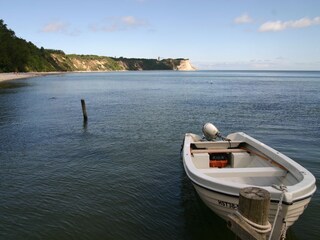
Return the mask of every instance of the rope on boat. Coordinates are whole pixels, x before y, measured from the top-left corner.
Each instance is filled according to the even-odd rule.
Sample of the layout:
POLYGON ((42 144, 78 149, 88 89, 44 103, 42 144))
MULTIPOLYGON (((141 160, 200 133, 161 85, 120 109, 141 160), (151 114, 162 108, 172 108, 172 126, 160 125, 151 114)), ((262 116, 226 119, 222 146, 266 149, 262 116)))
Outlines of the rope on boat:
MULTIPOLYGON (((282 210, 282 204, 285 193, 287 191, 287 187, 285 185, 281 184, 282 185, 273 185, 273 187, 281 191, 282 191, 281 197, 280 198, 280 202, 279 200, 277 211, 274 219, 273 224, 270 235, 269 236, 268 240, 271 240, 276 223, 277 218, 280 211, 281 208, 282 210)), ((282 237, 282 239, 285 239, 286 231, 286 226, 284 226, 281 231, 282 237)), ((284 225, 286 225, 285 223, 284 225)))
POLYGON ((286 236, 287 229, 286 222, 283 224, 283 227, 281 231, 282 236, 281 240, 285 240, 286 236))
POLYGON ((261 225, 253 222, 244 216, 238 211, 236 211, 235 214, 238 215, 238 216, 252 227, 253 227, 256 232, 264 234, 262 233, 268 233, 271 229, 271 225, 269 221, 268 221, 266 225, 261 225))

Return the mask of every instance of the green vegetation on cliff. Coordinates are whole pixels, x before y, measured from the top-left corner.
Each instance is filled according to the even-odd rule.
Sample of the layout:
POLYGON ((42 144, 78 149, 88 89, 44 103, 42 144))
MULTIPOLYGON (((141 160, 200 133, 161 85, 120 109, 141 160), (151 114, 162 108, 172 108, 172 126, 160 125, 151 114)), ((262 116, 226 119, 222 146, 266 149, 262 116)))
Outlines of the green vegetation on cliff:
POLYGON ((23 39, 16 37, 15 32, 7 28, 6 24, 0 18, 0 72, 9 72, 42 71, 58 71, 62 70, 56 63, 51 56, 45 49, 36 47, 34 44, 23 39))
POLYGON ((124 57, 116 58, 91 55, 86 55, 66 54, 60 50, 44 49, 43 47, 39 48, 32 43, 20 38, 18 38, 12 30, 7 28, 7 26, 0 18, 0 72, 24 72, 33 71, 37 72, 60 71, 110 71, 133 70, 176 70, 184 59, 165 59, 161 60, 153 59, 123 58, 124 57))

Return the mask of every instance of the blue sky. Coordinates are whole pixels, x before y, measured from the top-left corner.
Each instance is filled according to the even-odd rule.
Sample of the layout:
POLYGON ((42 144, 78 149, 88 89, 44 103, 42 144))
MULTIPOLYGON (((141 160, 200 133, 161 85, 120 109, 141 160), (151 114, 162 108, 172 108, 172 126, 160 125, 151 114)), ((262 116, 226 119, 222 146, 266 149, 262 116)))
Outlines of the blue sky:
POLYGON ((320 70, 320 1, 314 0, 223 0, 101 0, 82 1, 78 0, 57 0, 53 1, 39 0, 12 0, 8 1, 0 0, 0 18, 20 37, 32 42, 39 47, 64 50, 66 53, 93 54, 106 56, 148 58, 189 58, 197 68, 221 70, 226 69, 239 70, 320 70))

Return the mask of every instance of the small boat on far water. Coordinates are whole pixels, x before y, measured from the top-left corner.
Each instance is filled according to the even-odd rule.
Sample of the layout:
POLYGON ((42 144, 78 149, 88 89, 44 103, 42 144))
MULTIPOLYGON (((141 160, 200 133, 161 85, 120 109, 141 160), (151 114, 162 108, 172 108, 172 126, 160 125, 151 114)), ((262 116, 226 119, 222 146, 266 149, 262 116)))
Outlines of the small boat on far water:
POLYGON ((258 187, 267 190, 270 194, 271 199, 269 211, 269 221, 271 224, 275 223, 285 230, 292 225, 296 221, 306 208, 313 194, 316 190, 316 185, 315 178, 310 172, 290 158, 255 139, 242 132, 238 132, 230 134, 226 137, 221 136, 217 128, 209 122, 202 127, 205 138, 198 135, 190 133, 186 133, 184 140, 182 152, 183 163, 186 174, 192 182, 196 191, 205 204, 215 213, 226 220, 228 220, 228 215, 236 211, 239 203, 239 190, 248 187, 258 187))

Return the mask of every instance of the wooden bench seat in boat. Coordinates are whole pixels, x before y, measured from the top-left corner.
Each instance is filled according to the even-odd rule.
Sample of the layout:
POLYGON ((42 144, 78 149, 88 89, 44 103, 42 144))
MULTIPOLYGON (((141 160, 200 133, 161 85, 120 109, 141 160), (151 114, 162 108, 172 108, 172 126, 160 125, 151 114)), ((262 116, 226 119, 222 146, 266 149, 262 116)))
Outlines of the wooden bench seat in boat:
POLYGON ((235 153, 246 152, 248 151, 244 149, 234 148, 229 149, 225 148, 221 148, 215 149, 209 148, 211 149, 191 149, 191 153, 235 153))
POLYGON ((234 148, 239 146, 241 142, 242 143, 244 142, 240 141, 229 141, 209 142, 206 141, 202 142, 195 142, 190 145, 194 146, 196 148, 230 148, 234 148))
POLYGON ((284 176, 288 172, 284 170, 277 167, 249 167, 247 168, 215 168, 199 169, 199 171, 205 174, 207 174, 213 177, 225 178, 236 177, 279 177, 284 176))

